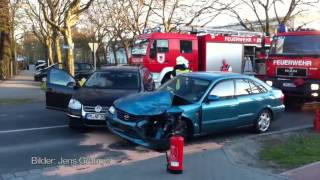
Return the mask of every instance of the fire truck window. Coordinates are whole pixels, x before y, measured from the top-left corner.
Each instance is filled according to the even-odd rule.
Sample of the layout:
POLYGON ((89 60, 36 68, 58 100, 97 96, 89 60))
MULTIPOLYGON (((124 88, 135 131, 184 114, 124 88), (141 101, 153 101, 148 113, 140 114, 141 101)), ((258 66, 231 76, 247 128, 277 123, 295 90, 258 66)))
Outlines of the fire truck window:
POLYGON ((157 48, 157 52, 164 53, 164 52, 168 52, 169 50, 168 44, 168 40, 157 40, 156 42, 157 48))
POLYGON ((181 40, 180 43, 180 53, 192 53, 192 41, 181 40))
POLYGON ((248 81, 243 79, 237 79, 236 82, 236 95, 239 96, 243 95, 247 95, 251 94, 251 88, 248 81))

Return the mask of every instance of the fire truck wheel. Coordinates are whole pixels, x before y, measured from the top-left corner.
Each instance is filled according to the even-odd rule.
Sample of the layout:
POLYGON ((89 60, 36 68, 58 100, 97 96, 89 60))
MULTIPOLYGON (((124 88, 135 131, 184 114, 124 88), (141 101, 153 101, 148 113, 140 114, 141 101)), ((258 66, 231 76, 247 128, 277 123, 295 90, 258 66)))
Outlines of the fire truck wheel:
POLYGON ((258 117, 254 126, 255 131, 258 133, 262 133, 266 132, 269 128, 271 124, 272 120, 272 114, 269 109, 265 109, 263 110, 259 113, 258 117))
POLYGON ((163 78, 161 82, 161 84, 163 84, 170 80, 171 78, 171 73, 167 73, 163 78))

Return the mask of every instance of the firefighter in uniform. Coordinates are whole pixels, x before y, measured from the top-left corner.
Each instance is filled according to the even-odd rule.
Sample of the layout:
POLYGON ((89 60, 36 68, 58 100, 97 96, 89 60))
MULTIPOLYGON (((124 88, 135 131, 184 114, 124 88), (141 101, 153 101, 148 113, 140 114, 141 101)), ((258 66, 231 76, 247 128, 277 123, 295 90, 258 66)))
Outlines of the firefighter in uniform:
POLYGON ((174 77, 180 74, 185 73, 191 72, 191 70, 189 68, 189 61, 182 56, 178 56, 180 57, 177 57, 176 62, 176 64, 172 72, 172 76, 174 77))
POLYGON ((226 72, 232 72, 232 68, 231 65, 228 64, 224 58, 222 61, 222 65, 220 69, 221 71, 226 72))

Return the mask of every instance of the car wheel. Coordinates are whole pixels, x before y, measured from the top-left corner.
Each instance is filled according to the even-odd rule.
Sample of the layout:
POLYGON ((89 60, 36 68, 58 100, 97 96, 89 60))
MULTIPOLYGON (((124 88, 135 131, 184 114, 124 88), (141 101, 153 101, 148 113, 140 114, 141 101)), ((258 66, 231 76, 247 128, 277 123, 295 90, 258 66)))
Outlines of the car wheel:
POLYGON ((255 124, 255 131, 258 133, 262 133, 266 132, 269 128, 271 124, 272 119, 272 115, 270 111, 266 109, 263 110, 259 113, 258 118, 255 124))
POLYGON ((161 84, 163 84, 170 80, 171 78, 171 73, 167 73, 163 78, 161 82, 161 84))
POLYGON ((185 141, 187 139, 189 134, 187 133, 189 133, 188 128, 187 122, 183 120, 181 120, 176 130, 176 133, 184 137, 185 141))

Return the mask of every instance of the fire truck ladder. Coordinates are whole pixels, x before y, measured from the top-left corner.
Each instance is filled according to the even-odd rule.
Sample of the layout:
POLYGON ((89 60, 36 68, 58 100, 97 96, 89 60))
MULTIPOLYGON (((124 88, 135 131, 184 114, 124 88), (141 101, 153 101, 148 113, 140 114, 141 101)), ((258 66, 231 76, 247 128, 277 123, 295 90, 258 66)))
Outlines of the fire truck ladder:
POLYGON ((261 32, 243 31, 234 30, 220 29, 209 28, 188 26, 179 26, 177 29, 178 31, 183 32, 187 32, 199 34, 201 33, 216 35, 220 35, 220 34, 232 36, 259 36, 261 37, 265 35, 265 34, 261 32))

